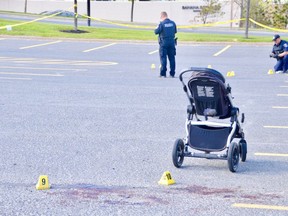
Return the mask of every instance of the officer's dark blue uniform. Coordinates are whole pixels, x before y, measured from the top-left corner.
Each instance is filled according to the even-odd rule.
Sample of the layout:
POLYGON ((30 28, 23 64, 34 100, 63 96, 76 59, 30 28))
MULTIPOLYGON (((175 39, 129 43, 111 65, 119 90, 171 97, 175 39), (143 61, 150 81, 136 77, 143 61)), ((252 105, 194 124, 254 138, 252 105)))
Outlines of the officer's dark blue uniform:
POLYGON ((288 44, 285 40, 281 40, 279 35, 274 35, 273 40, 275 43, 273 47, 272 52, 274 55, 270 57, 273 57, 277 59, 277 62, 275 66, 274 67, 275 72, 278 71, 283 71, 284 73, 287 72, 288 68, 288 55, 282 56, 284 57, 279 57, 278 55, 284 52, 288 52, 288 44), (278 43, 275 41, 278 39, 278 37, 280 42, 278 43))
POLYGON ((159 35, 158 39, 159 43, 159 49, 160 59, 161 63, 160 76, 166 76, 167 66, 167 55, 170 63, 170 76, 174 78, 175 72, 175 60, 176 50, 175 45, 176 47, 175 40, 175 35, 177 32, 177 28, 175 22, 167 18, 167 15, 164 11, 164 17, 162 17, 163 13, 162 11, 161 16, 163 19, 155 30, 154 32, 159 35))

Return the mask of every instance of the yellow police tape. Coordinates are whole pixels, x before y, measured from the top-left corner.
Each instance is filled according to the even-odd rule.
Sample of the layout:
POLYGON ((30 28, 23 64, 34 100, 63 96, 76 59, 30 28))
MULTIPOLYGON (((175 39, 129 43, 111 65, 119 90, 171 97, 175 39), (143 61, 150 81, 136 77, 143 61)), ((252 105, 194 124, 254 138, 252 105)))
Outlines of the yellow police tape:
MULTIPOLYGON (((102 19, 80 14, 75 14, 74 12, 76 19, 79 15, 82 17, 101 22, 113 25, 127 27, 132 28, 151 29, 155 29, 155 26, 140 25, 128 24, 119 23, 107 20, 102 19)), ((213 23, 201 24, 187 25, 177 26, 178 29, 185 29, 201 27, 207 27, 224 24, 233 23, 247 20, 244 18, 240 19, 236 19, 232 20, 215 22, 213 23)), ((66 10, 61 11, 51 15, 39 18, 26 22, 10 25, 8 25, 0 27, 0 30, 3 29, 10 27, 11 28, 12 27, 29 24, 35 22, 49 18, 56 16, 66 10)), ((273 28, 262 24, 250 18, 249 17, 249 21, 263 28, 271 30, 277 32, 288 32, 288 30, 273 28)), ((72 5, 74 6, 67 9, 68 10, 69 10, 74 7, 77 7, 77 5, 72 5)))
MULTIPOLYGON (((82 17, 89 18, 92 20, 93 20, 106 23, 109 24, 120 26, 135 28, 150 29, 155 29, 155 26, 147 26, 141 25, 125 24, 114 22, 98 18, 91 17, 86 15, 81 15, 82 17)), ((216 25, 225 24, 229 23, 238 22, 242 20, 245 20, 245 18, 241 18, 243 19, 239 19, 224 21, 218 22, 205 24, 189 25, 181 26, 177 26, 177 29, 181 29, 194 28, 199 27, 212 26, 216 25)))
POLYGON ((250 18, 249 17, 249 21, 250 21, 255 24, 259 26, 273 31, 280 32, 288 32, 288 30, 274 28, 267 26, 255 21, 256 20, 254 20, 250 18))
MULTIPOLYGON (((12 25, 8 25, 0 27, 0 31, 2 29, 7 29, 5 28, 19 26, 28 24, 42 20, 56 16, 59 14, 60 14, 64 11, 66 10, 62 10, 62 11, 52 14, 51 15, 39 18, 29 21, 21 23, 14 24, 12 25)), ((68 8, 69 11, 71 8, 68 8)))

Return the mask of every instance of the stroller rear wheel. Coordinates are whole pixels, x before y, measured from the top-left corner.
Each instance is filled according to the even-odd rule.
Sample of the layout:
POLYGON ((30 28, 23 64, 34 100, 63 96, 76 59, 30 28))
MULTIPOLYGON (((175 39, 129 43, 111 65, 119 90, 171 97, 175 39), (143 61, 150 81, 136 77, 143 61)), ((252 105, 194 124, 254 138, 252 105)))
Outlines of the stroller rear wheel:
POLYGON ((175 167, 180 168, 184 160, 184 143, 182 139, 177 139, 174 144, 172 155, 172 157, 173 163, 175 167))
POLYGON ((230 171, 232 172, 236 172, 237 168, 238 168, 239 160, 239 148, 236 142, 232 142, 229 147, 228 152, 228 166, 230 171))
POLYGON ((240 152, 241 161, 244 162, 246 161, 247 149, 247 142, 243 139, 242 138, 239 142, 240 152))

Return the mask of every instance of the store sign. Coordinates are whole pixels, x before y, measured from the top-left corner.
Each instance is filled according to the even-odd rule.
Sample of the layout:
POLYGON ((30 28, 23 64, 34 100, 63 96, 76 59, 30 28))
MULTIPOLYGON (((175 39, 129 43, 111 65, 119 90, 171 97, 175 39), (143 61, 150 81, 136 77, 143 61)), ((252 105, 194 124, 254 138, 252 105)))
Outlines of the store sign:
POLYGON ((201 6, 182 6, 182 10, 193 10, 193 12, 201 12, 201 6))

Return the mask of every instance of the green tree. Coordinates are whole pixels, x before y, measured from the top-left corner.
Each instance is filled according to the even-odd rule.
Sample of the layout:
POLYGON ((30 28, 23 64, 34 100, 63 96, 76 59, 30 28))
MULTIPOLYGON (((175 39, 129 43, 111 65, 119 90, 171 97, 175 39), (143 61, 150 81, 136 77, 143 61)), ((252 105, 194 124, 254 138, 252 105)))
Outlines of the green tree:
POLYGON ((199 16, 203 23, 203 24, 207 23, 209 16, 216 15, 221 16, 225 13, 221 11, 221 3, 219 3, 219 0, 202 0, 206 3, 202 6, 201 7, 201 11, 199 12, 199 16))
POLYGON ((274 3, 275 13, 273 14, 272 21, 274 27, 279 28, 285 29, 287 27, 288 21, 288 4, 287 0, 286 2, 279 0, 274 0, 274 3))

